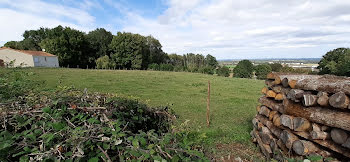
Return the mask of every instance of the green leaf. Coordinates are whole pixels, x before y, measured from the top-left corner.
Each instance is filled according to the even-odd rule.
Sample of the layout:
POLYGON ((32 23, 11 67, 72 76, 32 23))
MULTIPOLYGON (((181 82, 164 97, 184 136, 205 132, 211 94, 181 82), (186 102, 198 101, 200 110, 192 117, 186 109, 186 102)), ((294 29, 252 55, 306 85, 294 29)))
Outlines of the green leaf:
POLYGON ((132 142, 133 146, 137 148, 139 147, 139 141, 136 139, 135 138, 132 142))
POLYGON ((98 157, 94 157, 90 159, 89 158, 88 162, 98 162, 99 160, 99 158, 98 157))
POLYGON ((47 107, 46 107, 41 110, 45 113, 50 113, 51 112, 51 108, 47 107))
POLYGON ((21 162, 29 162, 29 157, 27 156, 23 156, 18 160, 21 162))
POLYGON ((9 140, 5 141, 0 142, 0 150, 10 147, 11 147, 14 142, 15 141, 9 140))
POLYGON ((52 123, 53 130, 54 129, 57 131, 59 131, 66 127, 66 124, 61 122, 56 122, 58 123, 52 123))

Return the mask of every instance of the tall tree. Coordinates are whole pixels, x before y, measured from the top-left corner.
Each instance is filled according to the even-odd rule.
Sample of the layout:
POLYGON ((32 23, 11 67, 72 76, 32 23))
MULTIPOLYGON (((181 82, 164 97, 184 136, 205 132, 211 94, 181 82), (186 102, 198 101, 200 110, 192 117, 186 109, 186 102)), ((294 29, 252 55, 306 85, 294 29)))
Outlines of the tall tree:
POLYGON ((217 65, 218 67, 218 63, 215 57, 209 54, 206 56, 206 60, 205 58, 207 66, 214 67, 214 69, 217 65))
POLYGON ((234 75, 235 77, 244 78, 251 78, 252 76, 252 75, 254 68, 253 64, 248 60, 244 60, 240 61, 234 69, 234 75))
POLYGON ((332 74, 339 75, 350 76, 350 49, 348 48, 338 48, 336 49, 335 49, 326 53, 320 61, 319 64, 318 68, 320 69, 320 74, 332 74))
POLYGON ((146 38, 138 34, 127 33, 123 32, 124 33, 118 32, 116 36, 114 36, 110 45, 110 47, 112 50, 112 56, 111 54, 112 59, 116 62, 117 66, 117 67, 131 69, 147 69, 149 62, 149 49, 146 43, 147 42, 146 38))
POLYGON ((94 30, 89 32, 86 36, 87 40, 89 43, 90 51, 94 57, 94 58, 98 58, 102 56, 109 55, 111 51, 110 52, 109 46, 113 38, 113 36, 111 32, 107 31, 103 28, 98 28, 94 30))
POLYGON ((162 50, 162 46, 160 42, 158 40, 151 36, 147 36, 146 39, 147 43, 146 43, 149 49, 150 59, 149 57, 149 62, 152 63, 160 64, 165 62, 166 58, 166 52, 165 54, 162 50))

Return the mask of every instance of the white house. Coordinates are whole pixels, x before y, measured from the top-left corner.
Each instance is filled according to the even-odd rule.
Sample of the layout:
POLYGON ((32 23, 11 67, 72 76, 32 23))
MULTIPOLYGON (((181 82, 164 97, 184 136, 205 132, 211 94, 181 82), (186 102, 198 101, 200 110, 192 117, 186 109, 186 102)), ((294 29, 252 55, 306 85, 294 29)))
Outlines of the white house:
POLYGON ((6 64, 13 62, 14 67, 20 67, 18 66, 25 67, 59 67, 58 58, 57 56, 47 53, 43 51, 17 50, 9 48, 3 47, 1 48, 0 49, 0 62, 2 61, 1 60, 6 64))

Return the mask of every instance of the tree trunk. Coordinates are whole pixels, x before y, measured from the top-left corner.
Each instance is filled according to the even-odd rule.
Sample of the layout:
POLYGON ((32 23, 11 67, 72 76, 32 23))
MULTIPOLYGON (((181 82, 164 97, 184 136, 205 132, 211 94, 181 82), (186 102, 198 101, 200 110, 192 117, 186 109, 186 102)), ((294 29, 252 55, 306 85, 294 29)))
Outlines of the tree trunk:
POLYGON ((317 97, 316 95, 308 94, 304 94, 303 97, 302 101, 303 105, 307 107, 312 106, 318 105, 317 104, 317 97))
POLYGON ((293 116, 289 116, 289 115, 282 114, 280 117, 281 123, 283 126, 287 127, 292 130, 294 129, 293 124, 293 116))
POLYGON ((325 107, 329 106, 329 100, 328 93, 324 92, 318 92, 317 97, 318 97, 317 102, 320 106, 324 106, 325 107))
POLYGON ((303 131, 307 131, 310 130, 311 127, 311 123, 307 120, 303 118, 299 117, 294 117, 293 119, 293 123, 294 131, 299 131, 299 132, 303 131))
POLYGON ((270 111, 271 111, 268 107, 264 106, 261 106, 259 113, 259 114, 264 115, 264 116, 269 117, 270 111))
MULTIPOLYGON (((285 114, 291 115, 297 117, 301 117, 306 119, 310 121, 322 124, 333 127, 339 128, 350 131, 350 113, 346 112, 342 112, 319 107, 310 107, 306 108, 289 100, 285 99, 283 102, 285 114)), ((272 101, 270 104, 272 106, 276 103, 272 101)))
POLYGON ((348 137, 348 135, 346 131, 340 129, 334 128, 331 131, 331 137, 333 141, 339 144, 344 144, 346 141, 348 137))
POLYGON ((348 107, 350 102, 349 98, 346 94, 342 92, 340 92, 333 94, 329 99, 329 103, 332 107, 344 109, 348 109, 348 107))
POLYGON ((280 138, 288 149, 292 149, 292 145, 294 141, 295 142, 297 140, 299 140, 299 138, 295 135, 289 131, 287 130, 283 130, 281 133, 280 138))

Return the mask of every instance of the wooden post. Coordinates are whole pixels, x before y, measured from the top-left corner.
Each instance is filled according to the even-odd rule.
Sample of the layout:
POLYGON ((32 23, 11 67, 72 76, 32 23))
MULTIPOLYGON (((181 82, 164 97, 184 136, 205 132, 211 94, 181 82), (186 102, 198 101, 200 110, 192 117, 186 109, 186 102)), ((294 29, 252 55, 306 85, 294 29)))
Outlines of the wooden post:
POLYGON ((206 113, 207 119, 207 125, 209 128, 210 124, 210 82, 208 79, 208 89, 207 104, 207 115, 206 113))

